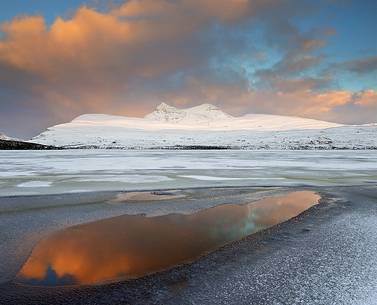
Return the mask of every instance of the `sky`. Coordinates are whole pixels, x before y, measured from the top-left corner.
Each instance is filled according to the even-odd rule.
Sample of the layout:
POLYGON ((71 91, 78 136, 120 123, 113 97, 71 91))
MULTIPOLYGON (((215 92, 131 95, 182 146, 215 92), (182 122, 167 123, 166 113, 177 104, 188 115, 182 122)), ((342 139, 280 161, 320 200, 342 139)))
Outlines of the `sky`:
POLYGON ((27 139, 38 134, 50 126, 69 121, 83 113, 101 113, 143 117, 162 102, 182 108, 207 103, 215 104, 230 114, 263 113, 298 116, 349 124, 377 123, 377 1, 373 0, 174 0, 64 0, 2 0, 0 4, 0 131, 10 136, 27 139))

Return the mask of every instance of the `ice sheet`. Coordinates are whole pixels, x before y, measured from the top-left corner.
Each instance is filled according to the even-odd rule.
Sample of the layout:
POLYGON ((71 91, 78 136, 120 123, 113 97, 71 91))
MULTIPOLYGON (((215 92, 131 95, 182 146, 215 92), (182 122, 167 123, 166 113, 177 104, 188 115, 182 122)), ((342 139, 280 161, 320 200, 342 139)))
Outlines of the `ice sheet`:
POLYGON ((241 186, 332 185, 364 184, 377 183, 377 151, 238 151, 234 150, 206 151, 177 151, 155 150, 136 151, 114 150, 62 150, 60 151, 0 151, 0 196, 78 192, 82 191, 129 190, 218 186, 241 186))

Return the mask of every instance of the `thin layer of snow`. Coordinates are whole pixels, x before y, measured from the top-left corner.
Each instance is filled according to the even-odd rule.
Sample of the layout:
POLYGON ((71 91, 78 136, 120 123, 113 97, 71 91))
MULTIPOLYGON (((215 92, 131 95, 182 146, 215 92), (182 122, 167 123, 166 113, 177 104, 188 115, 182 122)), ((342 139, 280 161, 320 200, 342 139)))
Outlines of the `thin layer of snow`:
POLYGON ((52 183, 53 182, 45 181, 29 181, 27 182, 21 183, 16 186, 19 187, 29 187, 33 188, 44 187, 49 187, 52 183))
POLYGON ((1 177, 9 177, 11 178, 13 177, 32 176, 37 174, 31 171, 4 171, 1 173, 1 177))
POLYGON ((215 176, 197 175, 181 175, 178 177, 189 178, 199 180, 209 181, 234 180, 283 180, 286 178, 280 178, 274 177, 276 178, 257 177, 245 177, 241 178, 223 177, 215 176))
POLYGON ((111 175, 113 176, 106 175, 102 175, 98 177, 84 177, 76 179, 79 182, 122 182, 134 184, 143 183, 152 183, 168 181, 173 180, 170 178, 165 176, 147 175, 111 175))

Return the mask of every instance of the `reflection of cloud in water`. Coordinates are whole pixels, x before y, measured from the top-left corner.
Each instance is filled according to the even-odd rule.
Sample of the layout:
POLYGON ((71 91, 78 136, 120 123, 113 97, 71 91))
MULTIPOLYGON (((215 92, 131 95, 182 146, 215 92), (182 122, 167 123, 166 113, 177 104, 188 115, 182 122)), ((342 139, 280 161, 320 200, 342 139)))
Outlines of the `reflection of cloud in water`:
POLYGON ((238 239, 258 231, 272 226, 285 221, 297 215, 310 207, 319 200, 319 195, 317 195, 312 192, 303 191, 301 192, 293 192, 283 196, 266 198, 247 205, 236 206, 232 205, 221 206, 224 210, 223 212, 224 218, 218 221, 223 225, 214 226, 212 231, 215 236, 221 236, 227 234, 235 239, 238 239))
POLYGON ((189 215, 173 214, 164 216, 152 217, 134 216, 126 215, 69 228, 55 234, 39 243, 17 277, 18 281, 29 284, 50 285, 66 285, 74 282, 78 284, 89 284, 124 278, 138 277, 153 272, 168 268, 177 264, 192 260, 227 243, 286 220, 295 216, 318 202, 320 197, 313 192, 303 191, 265 199, 245 205, 222 205, 189 215))

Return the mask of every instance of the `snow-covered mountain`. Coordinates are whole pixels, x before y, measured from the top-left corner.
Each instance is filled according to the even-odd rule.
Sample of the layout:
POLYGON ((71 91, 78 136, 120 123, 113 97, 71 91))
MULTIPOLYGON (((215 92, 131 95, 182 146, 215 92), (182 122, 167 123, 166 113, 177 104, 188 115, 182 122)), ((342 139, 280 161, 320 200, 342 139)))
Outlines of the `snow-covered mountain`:
POLYGON ((0 132, 0 140, 16 141, 20 140, 15 138, 10 137, 5 134, 0 132))
POLYGON ((53 126, 31 140, 40 144, 72 147, 125 148, 163 148, 197 146, 216 146, 249 149, 291 149, 358 148, 363 149, 377 147, 377 124, 350 126, 311 119, 296 117, 261 114, 249 114, 238 117, 231 116, 214 105, 207 104, 185 109, 181 109, 162 103, 151 113, 142 118, 127 117, 101 114, 88 114, 82 115, 67 123, 53 126))

